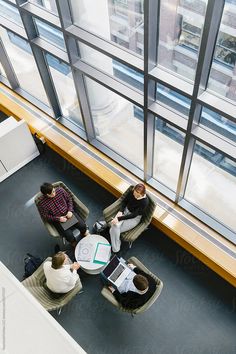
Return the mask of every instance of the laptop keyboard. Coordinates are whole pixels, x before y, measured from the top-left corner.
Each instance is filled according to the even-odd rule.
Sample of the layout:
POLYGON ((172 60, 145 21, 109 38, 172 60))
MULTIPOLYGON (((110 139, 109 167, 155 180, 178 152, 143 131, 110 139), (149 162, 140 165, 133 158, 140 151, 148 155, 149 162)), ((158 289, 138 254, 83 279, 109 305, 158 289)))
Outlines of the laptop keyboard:
POLYGON ((115 282, 118 278, 125 268, 123 265, 119 264, 119 266, 117 268, 112 274, 109 278, 112 282, 115 282))

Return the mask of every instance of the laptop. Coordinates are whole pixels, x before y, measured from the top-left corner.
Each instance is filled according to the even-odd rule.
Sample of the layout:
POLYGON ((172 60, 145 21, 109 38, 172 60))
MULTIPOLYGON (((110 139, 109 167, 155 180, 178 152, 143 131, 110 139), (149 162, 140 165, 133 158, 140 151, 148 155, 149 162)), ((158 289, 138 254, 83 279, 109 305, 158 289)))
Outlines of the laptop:
POLYGON ((116 287, 119 287, 130 273, 132 270, 125 264, 121 262, 117 256, 114 256, 112 259, 103 271, 103 275, 116 287))
POLYGON ((60 223, 62 228, 63 228, 64 231, 68 230, 70 228, 79 222, 78 221, 78 220, 74 214, 73 215, 73 216, 65 222, 62 222, 60 223))

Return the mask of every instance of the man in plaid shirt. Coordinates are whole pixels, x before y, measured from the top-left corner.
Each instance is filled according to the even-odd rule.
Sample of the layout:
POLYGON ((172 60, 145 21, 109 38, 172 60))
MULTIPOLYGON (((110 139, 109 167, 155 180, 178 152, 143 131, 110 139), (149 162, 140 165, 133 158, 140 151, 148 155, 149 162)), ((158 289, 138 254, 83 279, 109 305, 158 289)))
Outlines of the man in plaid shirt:
POLYGON ((73 201, 71 195, 61 187, 54 188, 52 184, 45 182, 40 188, 42 194, 43 194, 39 201, 38 206, 42 218, 50 222, 55 226, 61 236, 62 235, 69 242, 74 246, 76 246, 76 240, 73 234, 73 228, 78 228, 82 236, 86 236, 88 233, 86 225, 84 221, 74 212, 73 207, 73 201), (78 223, 73 226, 73 227, 66 230, 62 229, 61 223, 65 222, 72 217, 73 213, 78 220, 78 223))

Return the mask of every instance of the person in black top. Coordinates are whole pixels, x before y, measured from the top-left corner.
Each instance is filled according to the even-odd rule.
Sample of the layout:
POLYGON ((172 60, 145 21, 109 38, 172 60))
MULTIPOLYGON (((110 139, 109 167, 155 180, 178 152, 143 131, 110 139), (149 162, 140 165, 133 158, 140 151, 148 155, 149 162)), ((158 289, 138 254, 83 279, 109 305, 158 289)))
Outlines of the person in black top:
POLYGON ((124 284, 119 288, 115 290, 112 286, 108 286, 108 288, 113 294, 118 302, 124 307, 130 309, 135 309, 145 304, 151 297, 154 293, 156 289, 156 285, 155 281, 152 277, 136 267, 132 264, 128 264, 133 271, 133 277, 131 274, 130 278, 125 280, 124 284))
POLYGON ((122 202, 121 208, 111 222, 110 235, 111 239, 112 251, 115 253, 119 252, 121 244, 120 235, 121 233, 132 229, 137 225, 138 225, 148 205, 148 199, 146 196, 146 190, 144 184, 140 183, 135 186, 133 190, 129 192, 122 202))

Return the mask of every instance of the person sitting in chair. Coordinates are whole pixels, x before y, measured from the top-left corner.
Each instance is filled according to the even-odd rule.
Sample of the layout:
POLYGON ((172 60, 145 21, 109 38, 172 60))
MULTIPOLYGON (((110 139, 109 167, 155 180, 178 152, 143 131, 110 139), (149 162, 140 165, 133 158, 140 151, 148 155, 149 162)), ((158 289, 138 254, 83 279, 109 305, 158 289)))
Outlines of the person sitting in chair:
POLYGON ((52 223, 56 228, 60 235, 66 238, 67 241, 71 243, 75 248, 76 244, 76 240, 74 236, 71 228, 64 230, 61 225, 73 216, 73 213, 76 217, 79 222, 72 227, 74 228, 78 228, 82 236, 87 236, 88 232, 85 222, 81 219, 79 215, 74 212, 73 207, 73 201, 71 196, 66 190, 61 187, 54 188, 52 184, 45 182, 40 188, 42 195, 39 201, 38 206, 40 213, 44 219, 52 223))
POLYGON ((140 307, 146 303, 151 297, 154 293, 156 289, 156 284, 153 278, 149 275, 139 269, 132 264, 127 265, 133 270, 121 285, 120 287, 116 289, 112 286, 108 286, 108 288, 113 294, 116 299, 124 308, 133 309, 140 307))
POLYGON ((137 225, 138 225, 148 205, 148 199, 146 196, 146 189, 144 184, 140 183, 135 186, 133 190, 128 193, 122 202, 120 210, 115 216, 112 220, 111 223, 110 233, 112 249, 113 253, 119 253, 121 245, 120 234, 123 232, 133 229, 137 225))
POLYGON ((72 263, 69 258, 64 252, 60 251, 53 256, 51 261, 46 261, 43 265, 43 267, 46 279, 46 284, 49 290, 50 290, 54 293, 58 293, 62 294, 66 293, 74 288, 76 283, 79 278, 77 271, 80 267, 79 263, 76 262, 72 263))

